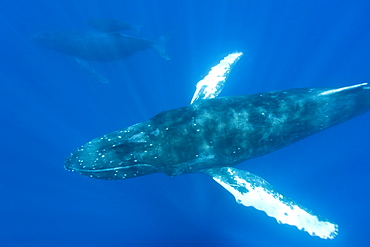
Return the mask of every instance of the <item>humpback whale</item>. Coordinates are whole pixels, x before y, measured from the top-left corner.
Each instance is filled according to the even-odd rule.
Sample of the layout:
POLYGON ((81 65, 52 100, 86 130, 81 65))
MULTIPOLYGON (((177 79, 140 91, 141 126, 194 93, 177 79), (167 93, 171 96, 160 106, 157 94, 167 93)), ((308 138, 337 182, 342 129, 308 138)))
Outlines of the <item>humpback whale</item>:
MULTIPOLYGON (((139 51, 153 48, 157 50, 163 59, 170 60, 165 47, 167 36, 161 36, 157 42, 132 36, 125 35, 120 33, 86 32, 60 31, 59 32, 48 32, 38 33, 33 36, 33 39, 39 46, 60 52, 69 55, 74 56, 78 64, 93 76, 103 83, 109 82, 109 80, 95 70, 86 60, 101 61, 101 62, 119 60, 130 56, 139 51)), ((91 23, 97 23, 97 20, 91 23)))
POLYGON ((232 65, 242 54, 238 54, 232 58, 227 57, 211 70, 207 78, 198 83, 196 93, 193 98, 192 104, 181 108, 164 111, 145 121, 113 132, 97 138, 83 145, 68 157, 65 162, 65 169, 93 178, 111 180, 132 178, 159 172, 172 176, 188 173, 207 173, 217 182, 234 195, 238 203, 261 210, 281 223, 293 225, 316 237, 333 239, 337 234, 338 226, 315 215, 292 200, 279 193, 265 180, 246 171, 233 167, 246 160, 270 153, 337 124, 341 123, 370 110, 370 88, 367 83, 337 88, 303 88, 274 91, 242 96, 217 97, 221 90, 232 65), (209 87, 209 82, 218 81, 215 85, 209 87), (233 61, 225 63, 227 59, 233 61))
POLYGON ((114 32, 118 32, 126 30, 134 30, 137 35, 138 35, 140 26, 138 26, 125 22, 115 19, 95 18, 91 19, 87 19, 86 24, 95 29, 104 32, 109 32, 107 33, 114 32))
POLYGON ((118 33, 88 32, 62 31, 57 32, 44 32, 33 35, 33 38, 37 44, 43 47, 77 57, 82 59, 100 61, 110 61, 122 59, 132 55, 139 51, 153 48, 158 51, 162 58, 169 60, 169 58, 165 49, 164 44, 166 38, 163 35, 158 42, 122 34, 118 33))

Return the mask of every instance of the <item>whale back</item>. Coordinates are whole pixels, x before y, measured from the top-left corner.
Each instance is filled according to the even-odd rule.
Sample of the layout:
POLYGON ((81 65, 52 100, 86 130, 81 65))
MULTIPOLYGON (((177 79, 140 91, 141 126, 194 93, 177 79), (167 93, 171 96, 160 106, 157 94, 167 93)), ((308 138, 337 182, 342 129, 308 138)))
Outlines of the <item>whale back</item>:
POLYGON ((370 90, 366 83, 344 88, 315 88, 283 90, 244 96, 221 97, 207 100, 201 100, 189 106, 159 113, 151 119, 142 123, 109 134, 95 139, 81 147, 67 159, 65 165, 66 169, 75 171, 88 176, 103 179, 123 179, 158 172, 163 172, 171 176, 194 172, 202 172, 209 168, 233 166, 243 161, 263 155, 284 147, 327 128, 348 120, 358 115, 370 110, 370 90))

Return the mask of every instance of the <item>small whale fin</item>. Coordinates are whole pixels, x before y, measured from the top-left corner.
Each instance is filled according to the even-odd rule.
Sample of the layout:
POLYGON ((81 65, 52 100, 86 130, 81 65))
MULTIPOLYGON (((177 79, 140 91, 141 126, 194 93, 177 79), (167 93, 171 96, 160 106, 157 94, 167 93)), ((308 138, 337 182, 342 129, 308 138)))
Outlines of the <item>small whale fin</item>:
POLYGON ((170 35, 162 35, 158 40, 158 41, 153 44, 153 48, 154 48, 158 51, 162 58, 164 58, 166 60, 171 60, 167 52, 166 46, 168 39, 169 41, 170 35))
POLYGON ((267 215, 276 219, 280 223, 296 226, 298 229, 303 230, 313 236, 317 236, 324 239, 332 239, 337 235, 338 229, 338 225, 323 220, 295 202, 279 193, 265 180, 249 172, 230 167, 224 167, 222 168, 214 168, 204 171, 208 174, 217 182, 232 194, 233 194, 237 202, 245 206, 251 206, 259 210, 264 211, 267 215))
POLYGON ((132 29, 136 35, 139 35, 140 34, 140 30, 142 26, 143 25, 132 25, 132 29))
POLYGON ((88 62, 83 59, 76 57, 75 59, 78 64, 93 76, 97 78, 100 82, 105 83, 109 83, 109 80, 95 70, 88 62))

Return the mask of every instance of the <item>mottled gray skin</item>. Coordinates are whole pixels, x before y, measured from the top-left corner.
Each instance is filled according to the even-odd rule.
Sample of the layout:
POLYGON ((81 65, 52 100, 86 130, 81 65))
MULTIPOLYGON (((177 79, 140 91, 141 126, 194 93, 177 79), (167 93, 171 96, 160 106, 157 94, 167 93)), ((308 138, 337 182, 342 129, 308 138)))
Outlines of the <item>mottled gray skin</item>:
POLYGON ((160 47, 158 43, 153 41, 148 40, 116 33, 86 32, 76 32, 67 31, 63 32, 49 32, 39 33, 33 36, 33 38, 37 44, 43 47, 88 60, 103 61, 107 61, 118 60, 130 56, 139 51, 154 48, 158 50, 163 58, 168 59, 168 58, 163 47, 160 47))
POLYGON ((187 107, 162 112, 149 120, 95 139, 81 147, 66 160, 65 165, 66 169, 78 172, 84 175, 101 179, 119 179, 130 178, 158 172, 162 172, 171 176, 194 172, 201 172, 211 168, 233 166, 243 161, 269 153, 293 143, 320 131, 345 121, 365 112, 370 109, 370 89, 365 85, 327 94, 320 94, 332 89, 328 88, 294 89, 243 96, 222 97, 206 100, 201 100, 187 107))

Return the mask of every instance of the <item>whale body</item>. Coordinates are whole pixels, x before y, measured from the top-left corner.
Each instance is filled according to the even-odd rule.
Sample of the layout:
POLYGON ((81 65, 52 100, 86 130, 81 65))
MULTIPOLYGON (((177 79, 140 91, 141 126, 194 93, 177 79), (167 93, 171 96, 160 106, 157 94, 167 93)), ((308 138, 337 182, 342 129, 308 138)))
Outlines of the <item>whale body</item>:
POLYGON ((352 86, 339 88, 317 88, 295 89, 276 91, 243 96, 220 97, 212 99, 200 100, 189 106, 162 112, 150 119, 127 128, 116 131, 95 139, 82 146, 68 157, 65 163, 65 168, 93 178, 104 179, 125 179, 160 172, 173 176, 186 173, 201 172, 209 173, 209 169, 234 166, 246 160, 270 153, 318 132, 345 121, 370 110, 370 87, 364 83, 352 86))
POLYGON ((130 36, 119 33, 87 32, 63 31, 57 32, 46 32, 35 34, 33 37, 34 41, 40 46, 60 52, 83 59, 99 61, 110 61, 122 59, 130 56, 139 51, 153 48, 157 50, 164 59, 169 60, 169 58, 164 47, 165 37, 163 37, 157 42, 145 39, 130 36))

